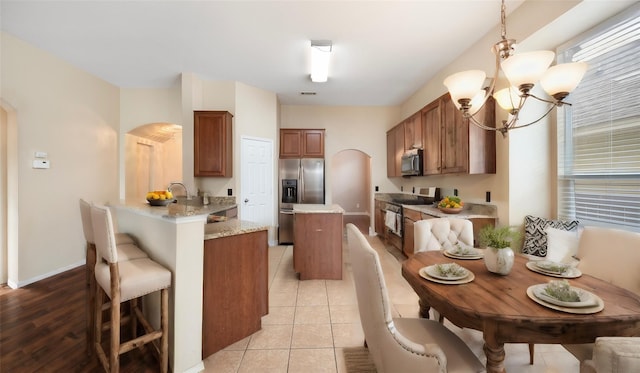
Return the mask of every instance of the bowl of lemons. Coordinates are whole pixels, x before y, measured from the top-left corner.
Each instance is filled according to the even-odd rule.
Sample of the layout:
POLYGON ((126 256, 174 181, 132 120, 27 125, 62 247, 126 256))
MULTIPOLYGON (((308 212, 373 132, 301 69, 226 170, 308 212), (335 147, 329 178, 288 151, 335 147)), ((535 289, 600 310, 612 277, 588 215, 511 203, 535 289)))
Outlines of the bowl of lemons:
POLYGON ((460 213, 463 209, 464 203, 459 197, 455 196, 447 196, 439 202, 437 207, 441 211, 447 214, 455 214, 460 213))
POLYGON ((166 206, 171 203, 175 202, 175 199, 170 191, 152 191, 147 193, 146 198, 147 202, 152 206, 166 206))

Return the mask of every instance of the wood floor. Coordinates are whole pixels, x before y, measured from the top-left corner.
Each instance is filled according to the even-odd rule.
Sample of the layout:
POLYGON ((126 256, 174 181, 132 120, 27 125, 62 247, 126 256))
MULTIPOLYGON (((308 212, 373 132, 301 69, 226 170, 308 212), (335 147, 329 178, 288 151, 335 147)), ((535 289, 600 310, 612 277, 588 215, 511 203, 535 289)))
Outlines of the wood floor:
MULTIPOLYGON (((0 372, 102 372, 103 370, 95 356, 87 356, 85 346, 85 303, 86 287, 84 266, 15 290, 2 286, 0 290, 0 372)), ((158 372, 159 366, 149 347, 141 351, 137 349, 121 356, 121 372, 158 372)), ((123 328, 122 333, 126 334, 127 328, 123 328)), ((108 342, 108 334, 104 335, 108 342)))
MULTIPOLYGON (((0 286, 0 372, 102 372, 103 370, 95 356, 87 356, 85 348, 85 305, 86 287, 84 267, 77 268, 18 289, 11 289, 4 285, 0 286)), ((134 350, 121 356, 121 372, 159 372, 158 364, 149 347, 142 350, 134 350)), ((369 216, 345 216, 344 223, 352 222, 357 225, 364 233, 368 234, 369 216)), ((125 337, 128 328, 122 328, 122 332, 125 337)), ((106 333, 104 340, 109 341, 106 333)))

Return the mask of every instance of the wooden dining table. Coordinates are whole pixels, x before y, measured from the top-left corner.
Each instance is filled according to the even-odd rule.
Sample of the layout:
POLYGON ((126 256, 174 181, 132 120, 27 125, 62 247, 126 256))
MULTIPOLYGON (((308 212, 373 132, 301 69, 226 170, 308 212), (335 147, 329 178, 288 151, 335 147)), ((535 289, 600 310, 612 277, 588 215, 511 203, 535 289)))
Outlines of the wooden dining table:
POLYGON ((594 277, 584 274, 577 278, 568 279, 570 285, 590 292, 601 298, 605 307, 597 313, 577 314, 555 310, 537 303, 526 294, 530 286, 559 279, 532 271, 526 267, 527 257, 516 254, 513 269, 508 275, 496 275, 487 270, 483 260, 459 260, 444 256, 440 250, 417 253, 402 263, 402 274, 420 298, 421 316, 428 317, 429 307, 433 308, 458 327, 478 330, 483 333, 487 372, 504 372, 505 343, 532 343, 557 344, 590 343, 600 336, 640 336, 640 297, 629 291, 594 277), (419 272, 421 268, 436 264, 454 262, 474 273, 475 277, 472 281, 464 284, 443 284, 424 279, 419 272))

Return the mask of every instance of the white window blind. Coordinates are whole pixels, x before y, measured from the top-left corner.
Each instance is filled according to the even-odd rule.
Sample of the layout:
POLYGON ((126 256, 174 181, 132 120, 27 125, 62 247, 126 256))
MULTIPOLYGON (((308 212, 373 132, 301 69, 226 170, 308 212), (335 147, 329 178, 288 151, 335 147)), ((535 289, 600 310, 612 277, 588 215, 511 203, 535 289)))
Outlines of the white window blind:
POLYGON ((640 231, 640 6, 636 5, 626 11, 567 44, 558 51, 559 62, 584 61, 590 65, 579 87, 567 98, 573 104, 568 110, 559 110, 558 130, 559 154, 558 175, 558 216, 564 219, 578 219, 581 224, 611 226, 640 231))

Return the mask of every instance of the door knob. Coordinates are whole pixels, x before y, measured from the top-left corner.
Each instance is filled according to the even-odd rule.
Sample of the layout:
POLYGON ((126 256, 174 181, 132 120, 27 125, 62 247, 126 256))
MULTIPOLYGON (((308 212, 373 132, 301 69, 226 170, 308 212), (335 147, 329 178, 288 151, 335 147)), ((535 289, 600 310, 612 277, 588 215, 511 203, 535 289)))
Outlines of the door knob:
POLYGON ((246 203, 250 202, 248 201, 250 200, 245 198, 244 202, 246 203))

